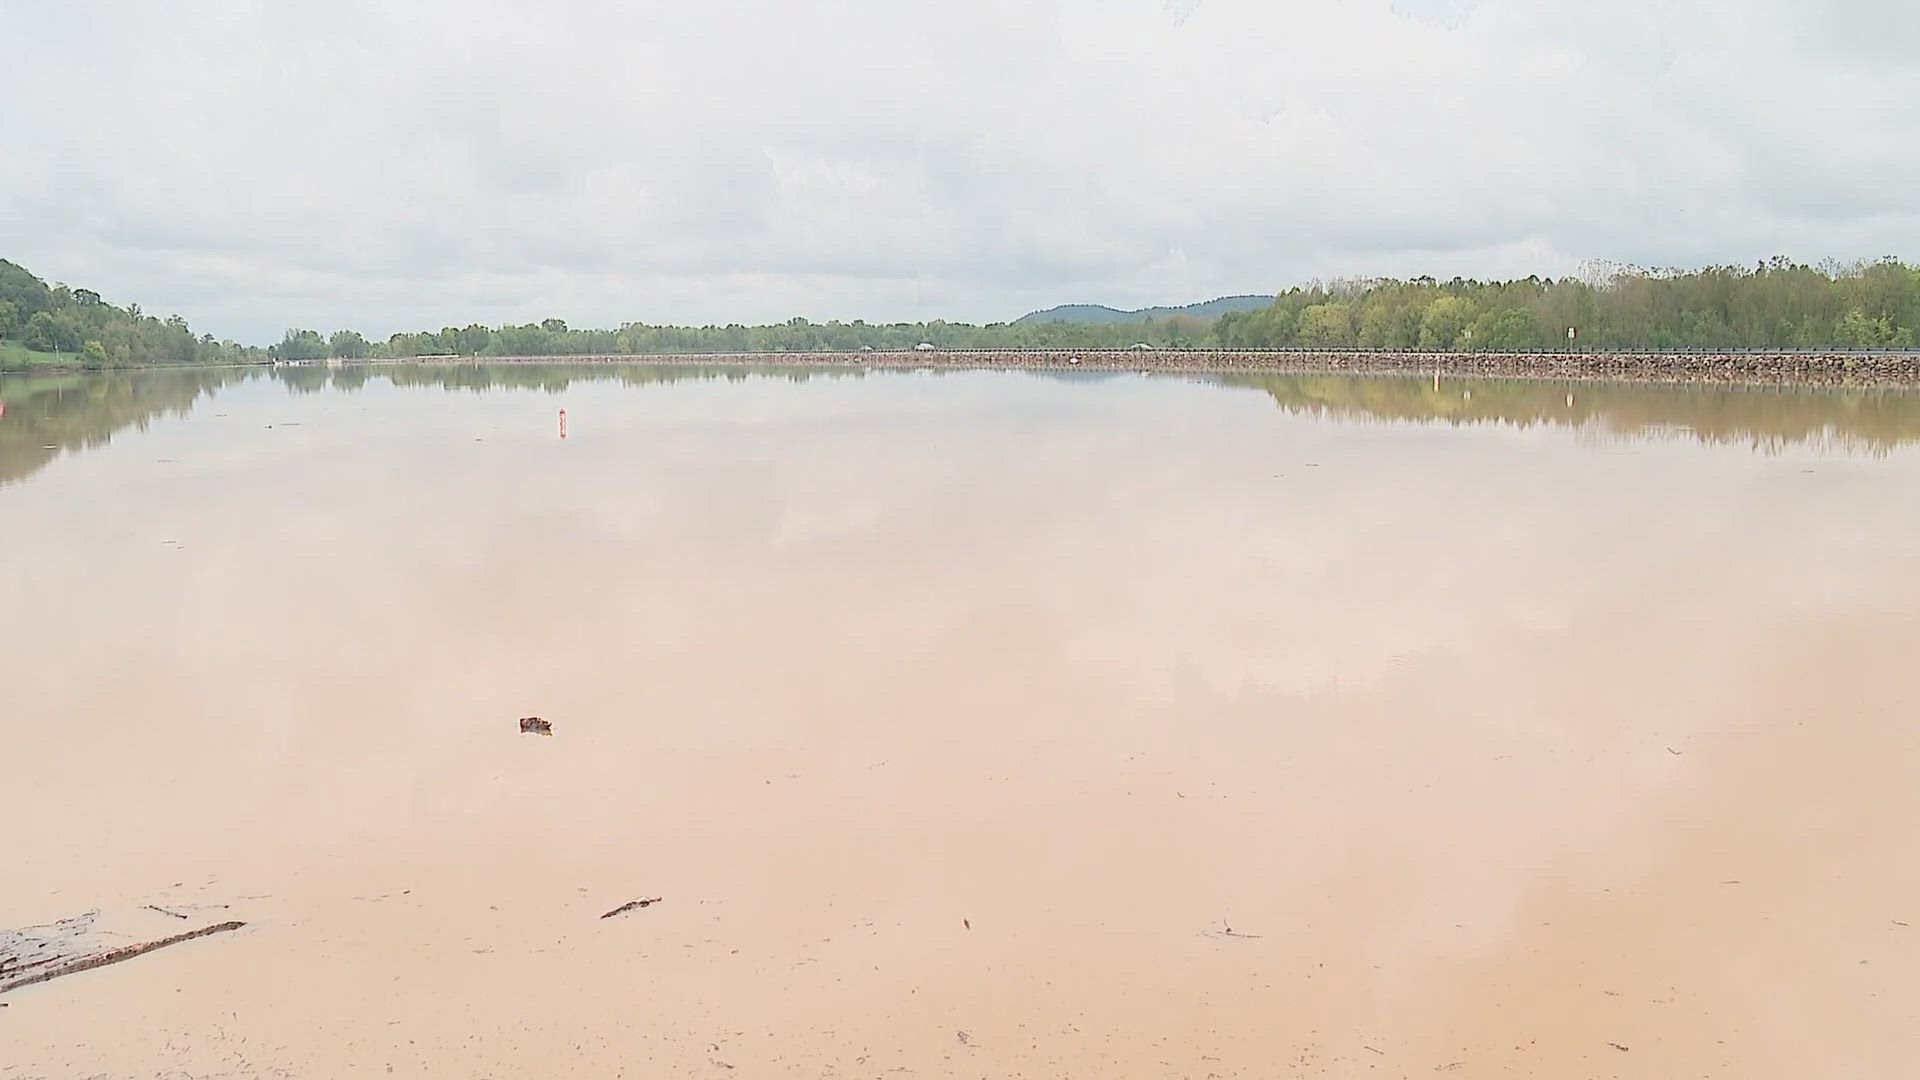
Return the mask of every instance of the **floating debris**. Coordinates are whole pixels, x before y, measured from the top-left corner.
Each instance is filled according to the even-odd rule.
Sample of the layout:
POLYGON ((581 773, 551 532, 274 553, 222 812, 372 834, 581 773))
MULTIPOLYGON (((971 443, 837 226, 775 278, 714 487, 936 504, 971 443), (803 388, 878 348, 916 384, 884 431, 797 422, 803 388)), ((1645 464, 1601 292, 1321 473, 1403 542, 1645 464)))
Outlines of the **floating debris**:
POLYGON ((1202 931, 1202 935, 1219 938, 1258 939, 1264 935, 1252 934, 1235 931, 1230 925, 1227 920, 1223 918, 1221 929, 1202 931))
POLYGON ((600 918, 605 919, 616 916, 637 908, 644 908, 662 901, 662 897, 652 897, 633 900, 619 906, 603 914, 600 918))
POLYGON ((551 723, 539 717, 524 717, 519 719, 519 732, 524 733, 531 733, 551 736, 553 732, 551 723))

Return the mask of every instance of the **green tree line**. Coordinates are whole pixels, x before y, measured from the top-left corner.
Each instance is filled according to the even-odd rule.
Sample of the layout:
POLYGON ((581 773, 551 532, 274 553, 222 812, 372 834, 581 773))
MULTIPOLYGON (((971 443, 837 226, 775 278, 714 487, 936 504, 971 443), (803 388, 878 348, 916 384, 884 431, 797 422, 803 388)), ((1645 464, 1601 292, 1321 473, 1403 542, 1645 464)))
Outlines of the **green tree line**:
POLYGON ((0 366, 11 356, 48 354, 81 366, 457 356, 645 355, 907 350, 925 341, 943 349, 1037 348, 1112 349, 1143 342, 1159 347, 1240 348, 1352 348, 1466 350, 1736 348, 1906 348, 1920 345, 1920 269, 1891 258, 1846 267, 1806 265, 1779 258, 1750 267, 1721 266, 1686 272, 1627 270, 1558 279, 1534 277, 1511 281, 1374 279, 1309 285, 1282 292, 1266 310, 1229 313, 1214 321, 1188 316, 1124 323, 812 322, 802 317, 767 325, 673 326, 631 322, 614 329, 575 329, 558 319, 490 327, 483 324, 399 333, 379 342, 352 330, 289 329, 277 345, 261 350, 194 334, 178 315, 161 319, 105 302, 95 291, 48 284, 13 263, 0 261, 0 366))
POLYGON ((812 322, 798 317, 779 324, 688 327, 628 323, 615 330, 572 329, 559 319, 496 327, 476 325, 394 334, 386 342, 370 342, 354 331, 290 330, 275 352, 284 358, 342 357, 635 355, 905 350, 923 342, 950 349, 1030 348, 1113 349, 1143 342, 1159 347, 1242 348, 1354 348, 1456 350, 1799 348, 1911 348, 1920 343, 1920 270, 1893 258, 1846 267, 1816 267, 1779 258, 1750 267, 1721 266, 1692 271, 1620 270, 1582 277, 1482 281, 1463 278, 1376 279, 1304 286, 1281 293, 1267 310, 1229 313, 1214 321, 1184 316, 1128 323, 920 323, 812 322))
POLYGON ((1910 348, 1920 333, 1920 270, 1892 258, 1843 268, 1817 268, 1779 258, 1753 267, 1714 267, 1688 272, 1618 271, 1592 277, 1501 281, 1375 280, 1296 288, 1280 295, 1266 311, 1225 314, 1213 328, 1217 344, 1230 348, 1290 347, 1467 350, 1738 348, 1910 348))
POLYGON ((248 362, 265 358, 261 350, 196 334, 179 315, 158 318, 143 313, 137 304, 120 307, 104 301, 97 291, 47 283, 15 263, 0 259, 0 366, 27 366, 29 362, 48 360, 101 368, 133 365, 248 362))
POLYGON ((384 342, 371 342, 355 331, 343 330, 327 335, 308 329, 289 330, 272 352, 281 359, 443 356, 653 355, 908 350, 923 342, 945 349, 1008 348, 1114 349, 1144 341, 1161 347, 1206 346, 1214 343, 1211 320, 1180 316, 1155 321, 1107 324, 1057 323, 976 325, 941 321, 873 324, 861 320, 815 323, 801 317, 770 325, 676 326, 627 323, 616 329, 575 329, 559 319, 495 327, 475 325, 394 334, 384 342))

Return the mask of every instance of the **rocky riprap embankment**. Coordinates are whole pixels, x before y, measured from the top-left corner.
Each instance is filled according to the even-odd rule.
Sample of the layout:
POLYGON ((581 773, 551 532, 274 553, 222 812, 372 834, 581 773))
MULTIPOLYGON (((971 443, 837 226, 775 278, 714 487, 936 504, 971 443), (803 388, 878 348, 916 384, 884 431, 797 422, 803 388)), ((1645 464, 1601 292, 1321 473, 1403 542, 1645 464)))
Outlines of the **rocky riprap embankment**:
POLYGON ((945 350, 929 352, 842 352, 486 357, 477 362, 610 362, 661 365, 740 365, 773 364, 828 367, 1069 369, 1208 372, 1302 371, 1435 373, 1461 375, 1615 378, 1690 381, 1717 380, 1795 383, 1873 383, 1920 385, 1920 352, 1734 352, 1450 353, 1353 350, 1326 351, 1160 350, 1062 350, 945 350))

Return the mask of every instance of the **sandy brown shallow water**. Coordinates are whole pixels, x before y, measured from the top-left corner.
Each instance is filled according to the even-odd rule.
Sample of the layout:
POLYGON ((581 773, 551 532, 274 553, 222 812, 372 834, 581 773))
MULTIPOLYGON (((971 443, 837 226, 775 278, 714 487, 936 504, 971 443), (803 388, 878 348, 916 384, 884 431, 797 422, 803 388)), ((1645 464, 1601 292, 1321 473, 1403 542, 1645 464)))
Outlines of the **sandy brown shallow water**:
POLYGON ((249 926, 0 996, 0 1077, 680 1076, 989 1077, 1904 1077, 1920 1057, 1920 731, 1913 707, 1920 618, 1920 399, 1911 395, 1318 376, 1190 380, 1119 375, 706 372, 460 368, 0 382, 0 736, 0 928, 101 908, 129 940, 180 929, 146 903, 249 926), (515 718, 539 714, 557 734, 519 736, 515 718), (641 895, 663 901, 609 920, 599 914, 641 895))

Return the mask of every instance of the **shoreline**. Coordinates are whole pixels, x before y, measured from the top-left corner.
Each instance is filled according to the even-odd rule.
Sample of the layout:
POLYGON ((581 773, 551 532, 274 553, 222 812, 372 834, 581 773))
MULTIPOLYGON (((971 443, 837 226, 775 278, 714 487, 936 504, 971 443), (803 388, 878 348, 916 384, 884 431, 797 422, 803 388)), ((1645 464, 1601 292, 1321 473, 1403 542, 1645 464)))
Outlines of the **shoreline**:
POLYGON ((857 370, 1069 370, 1185 374, 1306 373, 1511 378, 1670 383, 1748 383, 1758 385, 1842 386, 1920 389, 1920 353, 1427 353, 1382 351, 1118 350, 953 350, 929 352, 859 352, 447 357, 437 358, 373 359, 349 363, 445 365, 466 364, 620 364, 661 367, 794 367, 857 370))
MULTIPOLYGON (((338 361, 339 366, 535 364, 599 364, 662 367, 783 367, 856 370, 1075 370, 1153 374, 1333 374, 1515 378, 1653 383, 1920 389, 1920 351, 1854 352, 1662 352, 1522 353, 1191 349, 1123 350, 942 350, 930 352, 844 352, 601 354, 370 358, 338 361)), ((168 370, 271 369, 283 365, 270 362, 258 364, 147 364, 102 368, 71 366, 0 370, 0 378, 168 370)), ((328 361, 300 361, 298 367, 331 367, 328 361)))

